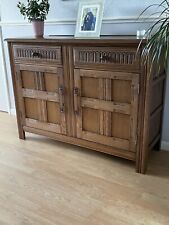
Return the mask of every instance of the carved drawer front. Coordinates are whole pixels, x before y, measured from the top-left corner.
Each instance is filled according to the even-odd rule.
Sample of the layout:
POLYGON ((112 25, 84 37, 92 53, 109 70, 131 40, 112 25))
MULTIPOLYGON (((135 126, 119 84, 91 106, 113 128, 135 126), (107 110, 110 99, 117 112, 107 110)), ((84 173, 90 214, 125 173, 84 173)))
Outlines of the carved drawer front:
POLYGON ((59 46, 54 47, 48 46, 41 46, 23 45, 14 45, 13 48, 15 61, 32 61, 49 62, 53 62, 58 64, 62 64, 61 53, 61 47, 59 46))
POLYGON ((92 70, 74 69, 74 109, 76 117, 77 125, 77 138, 84 139, 90 141, 95 142, 113 147, 117 149, 133 152, 137 151, 136 150, 137 140, 137 112, 138 108, 139 82, 139 74, 122 72, 118 72, 100 71, 92 70))
POLYGON ((64 101, 65 97, 64 90, 64 82, 63 69, 58 67, 50 67, 49 66, 47 70, 45 65, 41 66, 18 65, 16 68, 16 75, 19 103, 19 107, 21 111, 22 117, 22 122, 23 126, 32 127, 38 129, 49 131, 62 134, 66 134, 65 104, 64 101))
POLYGON ((140 54, 136 55, 137 49, 135 48, 117 48, 109 47, 111 48, 105 47, 76 47, 78 48, 74 48, 73 52, 74 56, 74 60, 75 66, 79 67, 80 66, 87 66, 104 67, 108 68, 108 67, 116 69, 118 68, 121 70, 127 68, 133 70, 138 70, 139 66, 139 55, 140 54))

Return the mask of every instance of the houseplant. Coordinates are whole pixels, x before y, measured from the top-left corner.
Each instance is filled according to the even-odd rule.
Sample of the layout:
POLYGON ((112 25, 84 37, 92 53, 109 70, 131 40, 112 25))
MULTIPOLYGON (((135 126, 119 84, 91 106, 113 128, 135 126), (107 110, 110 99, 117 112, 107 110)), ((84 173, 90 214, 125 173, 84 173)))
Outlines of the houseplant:
POLYGON ((169 0, 162 0, 161 3, 157 4, 153 4, 149 6, 141 13, 140 17, 150 9, 154 7, 155 7, 155 12, 150 15, 150 17, 152 16, 156 16, 156 18, 153 23, 146 32, 144 38, 146 38, 147 42, 143 50, 142 54, 142 58, 146 61, 148 60, 149 56, 150 55, 151 55, 150 62, 152 66, 156 62, 159 66, 159 71, 161 66, 162 67, 167 68, 169 52, 169 0))
POLYGON ((49 11, 50 5, 48 1, 49 0, 27 0, 27 4, 26 4, 19 2, 18 1, 17 7, 19 8, 20 12, 24 17, 25 18, 27 17, 30 23, 31 22, 32 22, 36 38, 37 37, 42 37, 44 33, 44 20, 46 20, 46 17, 49 11))

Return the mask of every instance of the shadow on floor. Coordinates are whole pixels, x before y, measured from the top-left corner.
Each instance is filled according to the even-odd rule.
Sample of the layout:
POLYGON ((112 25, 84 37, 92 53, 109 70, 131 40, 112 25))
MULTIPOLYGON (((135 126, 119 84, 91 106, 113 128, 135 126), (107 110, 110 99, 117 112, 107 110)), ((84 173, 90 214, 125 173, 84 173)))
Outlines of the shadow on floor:
POLYGON ((156 151, 152 151, 152 153, 150 157, 147 173, 148 175, 161 177, 168 178, 169 180, 169 151, 166 151, 162 150, 157 152, 156 151))
MULTIPOLYGON (((90 157, 98 157, 104 159, 106 159, 106 161, 113 161, 113 163, 121 165, 128 168, 128 169, 135 170, 135 164, 132 162, 128 160, 109 155, 99 152, 91 150, 86 148, 80 147, 54 140, 42 136, 31 134, 27 134, 26 139, 28 141, 35 142, 39 142, 39 141, 44 144, 55 146, 62 148, 65 150, 78 152, 76 153, 85 156, 89 156, 89 152, 90 153, 90 157)), ((146 175, 161 177, 169 179, 169 151, 165 151, 161 150, 163 151, 152 151, 150 158, 146 175)))

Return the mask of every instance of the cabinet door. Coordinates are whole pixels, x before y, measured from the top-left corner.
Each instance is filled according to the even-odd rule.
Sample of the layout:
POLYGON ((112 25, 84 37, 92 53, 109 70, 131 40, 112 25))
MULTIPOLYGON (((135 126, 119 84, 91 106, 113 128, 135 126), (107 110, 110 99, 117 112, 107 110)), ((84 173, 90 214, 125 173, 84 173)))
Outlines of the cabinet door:
POLYGON ((16 68, 16 75, 18 94, 19 107, 22 115, 22 122, 23 126, 26 126, 44 130, 62 134, 66 134, 65 110, 64 99, 64 88, 63 69, 60 67, 52 67, 48 66, 47 68, 44 66, 22 65, 17 65, 16 68))
POLYGON ((79 138, 94 142, 95 142, 124 150, 136 152, 137 136, 137 112, 138 108, 139 76, 138 74, 121 72, 99 71, 94 70, 90 70, 74 69, 74 110, 75 110, 77 125, 76 123, 77 137, 79 138))

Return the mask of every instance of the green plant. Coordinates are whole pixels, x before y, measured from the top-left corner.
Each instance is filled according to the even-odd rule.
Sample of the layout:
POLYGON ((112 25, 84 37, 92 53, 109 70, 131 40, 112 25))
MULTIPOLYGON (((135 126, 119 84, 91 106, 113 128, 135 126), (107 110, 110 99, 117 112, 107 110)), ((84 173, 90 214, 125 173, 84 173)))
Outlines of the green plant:
POLYGON ((27 0, 27 4, 22 3, 19 1, 17 5, 18 9, 19 7, 20 12, 24 17, 25 18, 27 17, 29 21, 35 20, 39 20, 42 21, 46 20, 46 17, 49 11, 50 5, 48 1, 49 0, 27 0))
POLYGON ((149 6, 141 13, 140 17, 151 8, 155 7, 156 11, 149 16, 154 16, 158 16, 157 17, 152 26, 147 30, 144 38, 146 38, 147 42, 143 50, 142 54, 142 58, 146 61, 148 60, 150 54, 151 56, 150 61, 152 66, 155 62, 156 63, 160 65, 159 67, 164 67, 166 68, 168 63, 169 49, 169 1, 167 0, 162 0, 161 3, 157 4, 153 4, 149 6))

